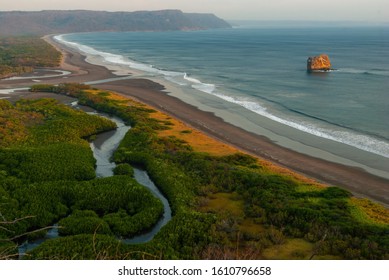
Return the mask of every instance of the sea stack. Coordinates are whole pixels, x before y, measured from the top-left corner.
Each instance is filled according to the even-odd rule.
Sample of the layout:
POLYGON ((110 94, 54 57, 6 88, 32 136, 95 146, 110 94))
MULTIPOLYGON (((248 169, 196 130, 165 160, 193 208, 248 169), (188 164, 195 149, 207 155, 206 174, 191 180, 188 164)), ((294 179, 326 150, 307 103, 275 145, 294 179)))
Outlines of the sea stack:
POLYGON ((327 71, 331 70, 331 65, 329 57, 325 54, 320 54, 322 55, 311 57, 309 57, 307 61, 307 70, 308 72, 323 71, 327 71))

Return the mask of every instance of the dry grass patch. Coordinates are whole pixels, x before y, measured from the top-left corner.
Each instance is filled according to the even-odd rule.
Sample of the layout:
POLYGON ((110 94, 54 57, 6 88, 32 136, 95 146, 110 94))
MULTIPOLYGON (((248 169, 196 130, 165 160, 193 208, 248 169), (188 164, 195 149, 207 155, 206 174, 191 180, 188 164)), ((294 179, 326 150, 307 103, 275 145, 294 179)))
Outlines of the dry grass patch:
POLYGON ((264 232, 265 230, 264 226, 255 222, 254 219, 248 218, 244 218, 244 201, 240 198, 238 194, 234 193, 216 193, 208 196, 206 205, 201 207, 200 211, 208 212, 221 213, 226 213, 232 217, 239 219, 239 231, 243 233, 247 233, 251 235, 257 235, 264 232))
POLYGON ((262 233, 266 230, 264 226, 260 224, 254 222, 254 220, 249 218, 247 218, 243 220, 239 227, 240 231, 243 233, 247 233, 251 235, 258 235, 262 233))
POLYGON ((258 163, 263 167, 265 171, 269 173, 281 175, 286 176, 293 180, 297 181, 299 183, 303 183, 307 185, 310 185, 314 187, 327 187, 328 185, 321 183, 314 179, 310 178, 286 168, 277 165, 269 161, 268 161, 258 158, 258 163))
POLYGON ((295 239, 286 239, 285 243, 279 245, 275 245, 265 249, 262 254, 265 259, 276 260, 284 260, 299 259, 304 260, 310 259, 313 254, 314 244, 311 243, 302 239, 293 238, 295 239))
POLYGON ((208 199, 206 205, 203 205, 200 209, 201 211, 206 212, 223 213, 227 213, 231 215, 236 217, 243 218, 244 216, 243 204, 243 200, 240 199, 238 194, 234 193, 214 193, 207 196, 208 199))
POLYGON ((239 150, 214 139, 176 119, 172 118, 166 114, 158 111, 149 115, 151 117, 158 120, 163 122, 168 120, 172 124, 169 130, 158 131, 158 135, 162 137, 173 136, 185 141, 192 147, 195 152, 201 152, 208 153, 215 156, 221 156, 230 155, 239 152, 239 150))
POLYGON ((145 104, 139 102, 120 94, 110 91, 95 89, 91 89, 87 90, 84 90, 85 92, 90 93, 96 95, 101 95, 106 97, 114 101, 118 101, 118 102, 128 106, 135 106, 144 107, 155 110, 155 109, 145 104))

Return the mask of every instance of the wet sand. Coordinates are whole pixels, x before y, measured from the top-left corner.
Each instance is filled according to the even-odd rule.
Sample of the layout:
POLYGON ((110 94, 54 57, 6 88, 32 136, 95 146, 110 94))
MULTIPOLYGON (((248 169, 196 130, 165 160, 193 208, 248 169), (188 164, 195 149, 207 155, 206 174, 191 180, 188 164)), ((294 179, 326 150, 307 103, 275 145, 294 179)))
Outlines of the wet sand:
MULTIPOLYGON (((202 111, 197 108, 169 95, 164 91, 164 87, 150 80, 133 78, 134 79, 121 80, 103 83, 93 86, 107 90, 111 90, 145 103, 178 119, 210 136, 250 154, 270 161, 276 164, 324 183, 345 188, 358 197, 366 197, 381 203, 389 209, 389 180, 371 174, 362 169, 331 162, 299 153, 277 145, 265 137, 252 133, 228 123, 211 113, 202 111)), ((69 76, 42 79, 41 83, 86 82, 107 79, 117 77, 105 67, 90 64, 85 61, 85 57, 80 54, 57 43, 52 41, 50 37, 45 38, 63 52, 64 58, 60 68, 72 72, 69 76)), ((27 80, 1 81, 0 88, 10 88, 28 86, 35 83, 31 79, 27 80)), ((17 98, 15 92, 12 98, 17 98)), ((25 91, 22 95, 29 95, 25 91)))

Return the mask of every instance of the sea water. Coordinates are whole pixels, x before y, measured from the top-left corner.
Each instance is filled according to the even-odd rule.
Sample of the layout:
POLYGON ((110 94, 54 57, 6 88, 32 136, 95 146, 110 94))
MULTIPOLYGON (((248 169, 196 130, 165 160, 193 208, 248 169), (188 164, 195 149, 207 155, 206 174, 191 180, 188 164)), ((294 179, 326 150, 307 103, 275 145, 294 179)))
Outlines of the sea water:
POLYGON ((186 32, 133 32, 72 34, 57 36, 57 40, 67 43, 88 55, 101 57, 103 63, 119 65, 125 68, 141 71, 143 77, 166 82, 171 92, 177 90, 176 96, 205 110, 211 111, 237 126, 268 137, 277 143, 307 154, 363 168, 382 177, 389 177, 389 26, 353 27, 319 27, 275 28, 258 26, 254 28, 239 28, 186 32), (326 73, 306 73, 306 58, 322 53, 329 54, 334 70, 326 73))

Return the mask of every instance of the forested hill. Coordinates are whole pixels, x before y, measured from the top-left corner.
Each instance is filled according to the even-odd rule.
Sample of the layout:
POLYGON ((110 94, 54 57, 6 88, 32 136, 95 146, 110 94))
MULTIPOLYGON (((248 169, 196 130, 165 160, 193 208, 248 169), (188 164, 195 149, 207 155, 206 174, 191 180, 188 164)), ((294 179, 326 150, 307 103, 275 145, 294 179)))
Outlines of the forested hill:
POLYGON ((159 31, 182 30, 193 30, 217 28, 227 28, 231 26, 228 23, 212 14, 200 14, 184 13, 178 10, 149 11, 129 12, 113 12, 95 11, 75 10, 73 11, 50 11, 28 12, 12 11, 14 12, 0 12, 0 36, 19 35, 41 35, 55 33, 90 32, 97 31, 159 31))

